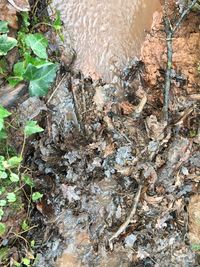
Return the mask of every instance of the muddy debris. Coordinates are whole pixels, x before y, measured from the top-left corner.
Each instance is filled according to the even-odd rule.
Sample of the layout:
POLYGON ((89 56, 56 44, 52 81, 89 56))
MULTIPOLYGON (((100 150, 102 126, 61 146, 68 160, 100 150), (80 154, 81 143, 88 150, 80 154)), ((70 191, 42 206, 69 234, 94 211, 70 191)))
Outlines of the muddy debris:
MULTIPOLYGON (((141 112, 142 117, 134 118, 132 112, 128 114, 117 108, 117 94, 110 94, 105 92, 115 92, 113 85, 94 83, 77 75, 77 73, 68 73, 52 99, 47 105, 45 120, 47 126, 40 140, 34 142, 31 154, 27 153, 27 157, 34 171, 40 171, 40 177, 48 176, 53 177, 54 184, 53 191, 44 192, 46 199, 54 208, 54 216, 48 219, 44 212, 37 216, 46 218, 43 232, 47 231, 47 242, 44 246, 46 253, 40 256, 37 266, 109 266, 198 266, 196 256, 189 245, 188 226, 187 214, 185 209, 192 194, 197 191, 197 182, 189 178, 193 171, 193 167, 198 168, 198 154, 197 144, 190 138, 183 136, 161 121, 156 110, 149 114, 150 110, 147 103, 141 112), (131 213, 139 186, 141 190, 136 211, 131 213), (152 150, 152 142, 156 143, 156 150, 152 150), (111 239, 113 246, 108 245, 111 239)), ((125 96, 121 101, 128 101, 125 96)), ((38 234, 33 232, 34 236, 38 234)))

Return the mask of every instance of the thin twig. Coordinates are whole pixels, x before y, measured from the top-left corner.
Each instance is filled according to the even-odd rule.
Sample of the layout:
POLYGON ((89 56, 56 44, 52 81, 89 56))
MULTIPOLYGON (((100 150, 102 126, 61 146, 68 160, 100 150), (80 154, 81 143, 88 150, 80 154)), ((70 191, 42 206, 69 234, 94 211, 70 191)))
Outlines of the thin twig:
POLYGON ((173 47, 172 45, 173 41, 173 36, 179 27, 182 22, 185 18, 190 12, 193 7, 198 1, 199 0, 193 0, 183 12, 175 24, 175 26, 172 26, 167 14, 168 14, 167 9, 168 4, 168 0, 165 0, 164 7, 164 22, 166 34, 167 52, 167 67, 165 76, 164 95, 164 101, 163 110, 164 118, 167 122, 168 120, 169 98, 171 85, 171 77, 172 67, 173 47))
POLYGON ((174 34, 182 22, 185 18, 190 12, 191 10, 194 6, 199 0, 193 0, 183 12, 178 20, 175 24, 175 26, 174 26, 172 31, 173 33, 174 34))
POLYGON ((173 53, 172 40, 173 35, 170 29, 170 23, 168 19, 166 17, 165 22, 166 28, 168 29, 166 41, 167 43, 167 67, 165 77, 164 95, 164 104, 163 108, 164 118, 167 122, 168 120, 168 113, 169 103, 169 99, 171 84, 172 65, 172 57, 173 53))
POLYGON ((49 103, 59 88, 65 78, 66 78, 67 74, 65 74, 61 79, 59 83, 58 84, 49 98, 47 102, 47 105, 49 103))
POLYGON ((117 231, 109 240, 109 246, 112 251, 113 249, 113 242, 117 237, 118 239, 119 235, 123 233, 126 229, 130 223, 132 219, 136 212, 137 208, 141 193, 142 185, 139 185, 139 187, 134 199, 131 211, 125 222, 123 223, 117 231))

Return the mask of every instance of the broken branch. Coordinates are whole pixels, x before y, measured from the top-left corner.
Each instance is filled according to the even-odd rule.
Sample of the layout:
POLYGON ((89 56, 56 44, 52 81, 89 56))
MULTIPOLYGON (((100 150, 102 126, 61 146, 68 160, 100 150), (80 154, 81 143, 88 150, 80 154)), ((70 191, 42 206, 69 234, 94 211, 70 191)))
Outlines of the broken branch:
POLYGON ((109 240, 109 246, 112 251, 113 249, 113 241, 117 238, 118 238, 120 234, 124 232, 130 223, 132 219, 136 212, 137 208, 141 193, 142 185, 139 185, 139 187, 134 199, 131 211, 125 222, 123 223, 117 231, 109 240))
POLYGON ((167 10, 168 0, 165 0, 164 7, 164 22, 166 35, 167 53, 167 66, 165 76, 164 95, 164 99, 163 110, 164 118, 167 122, 168 120, 169 98, 171 85, 171 74, 172 70, 173 50, 172 43, 173 41, 173 36, 186 16, 190 13, 191 10, 198 1, 199 0, 193 0, 183 12, 177 21, 174 27, 172 27, 170 20, 167 15, 167 10))

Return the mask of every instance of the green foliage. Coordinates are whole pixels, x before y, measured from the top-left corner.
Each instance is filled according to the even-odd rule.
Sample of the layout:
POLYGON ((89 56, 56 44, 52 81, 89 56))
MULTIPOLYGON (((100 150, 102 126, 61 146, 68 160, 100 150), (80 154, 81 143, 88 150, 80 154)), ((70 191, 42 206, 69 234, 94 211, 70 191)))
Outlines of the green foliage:
POLYGON ((7 55, 8 51, 9 51, 17 45, 17 40, 14 38, 10 37, 9 38, 7 34, 4 34, 0 35, 0 56, 7 55))
MULTIPOLYGON (((7 35, 8 30, 8 23, 5 21, 0 21, 0 56, 6 56, 9 51, 16 46, 18 47, 18 50, 21 56, 18 62, 13 66, 13 70, 12 74, 6 77, 7 69, 4 64, 0 62, 0 74, 4 74, 8 81, 10 85, 14 87, 18 84, 23 81, 29 82, 29 92, 31 96, 44 96, 47 94, 50 87, 55 79, 58 69, 58 65, 48 60, 47 48, 48 46, 48 41, 43 34, 39 33, 30 33, 30 21, 28 12, 21 12, 22 22, 22 26, 17 35, 17 40, 7 35)), ((55 21, 51 24, 49 24, 56 32, 60 34, 61 30, 61 22, 60 15, 61 14, 57 13, 55 21)))
POLYGON ((42 59, 47 59, 48 57, 46 50, 48 45, 48 41, 42 34, 36 33, 34 34, 27 34, 25 38, 25 42, 28 48, 29 47, 30 47, 35 55, 42 59))
POLYGON ((8 33, 9 31, 8 26, 8 22, 4 21, 0 21, 0 31, 1 35, 3 33, 8 33))
POLYGON ((24 132, 26 137, 28 137, 32 135, 33 134, 38 133, 44 131, 43 128, 42 128, 37 125, 37 121, 28 121, 25 126, 24 132))
POLYGON ((42 194, 39 192, 34 192, 32 195, 32 201, 34 202, 41 199, 43 195, 44 194, 42 194))
MULTIPOLYGON (((23 206, 22 202, 22 198, 24 194, 23 189, 25 185, 29 187, 30 195, 25 194, 28 199, 29 205, 34 202, 40 200, 43 195, 39 191, 33 192, 35 185, 32 178, 22 172, 21 164, 22 164, 23 149, 24 149, 26 139, 33 134, 42 132, 43 130, 37 123, 36 121, 27 121, 23 130, 24 138, 24 142, 20 156, 16 155, 9 156, 9 149, 7 149, 5 154, 0 154, 0 237, 3 237, 8 230, 5 223, 3 223, 3 219, 8 219, 13 216, 13 212, 15 213, 23 206), (6 213, 6 217, 4 217, 6 213)), ((5 131, 5 119, 12 114, 4 108, 0 106, 0 110, 1 126, 5 131)), ((18 218, 17 224, 18 222, 20 227, 24 231, 29 231, 30 227, 27 219, 21 222, 18 218)), ((30 261, 29 257, 22 258, 20 263, 16 262, 15 266, 30 266, 30 261)), ((0 251, 0 258, 2 253, 2 257, 4 257, 4 251, 0 251)))
POLYGON ((26 258, 24 258, 23 257, 22 262, 25 266, 30 266, 30 259, 26 258))
POLYGON ((4 235, 7 229, 5 224, 0 222, 0 237, 4 235))
POLYGON ((7 79, 9 83, 11 86, 15 86, 20 82, 24 80, 23 75, 25 71, 25 69, 24 62, 20 62, 20 61, 16 63, 13 68, 13 72, 14 76, 7 77, 9 78, 7 79))
POLYGON ((26 220, 24 220, 21 225, 22 230, 24 231, 28 231, 30 227, 29 226, 26 220))
POLYGON ((2 76, 6 76, 8 72, 8 66, 6 61, 4 57, 3 59, 0 59, 0 75, 2 76))
POLYGON ((20 14, 22 18, 22 28, 24 32, 28 32, 29 30, 28 26, 29 27, 30 26, 30 22, 29 13, 24 11, 25 12, 21 12, 20 14))
POLYGON ((4 164, 8 170, 9 169, 14 168, 19 166, 22 160, 22 158, 17 156, 14 156, 12 157, 6 161, 5 160, 4 164))
POLYGON ((61 15, 59 11, 56 11, 56 15, 55 19, 52 24, 52 25, 56 31, 61 32, 62 28, 62 26, 61 15))
POLYGON ((45 96, 48 92, 48 90, 50 86, 54 80, 56 76, 56 73, 58 69, 58 65, 56 64, 51 63, 47 63, 38 68, 38 67, 33 66, 32 64, 29 64, 24 75, 25 79, 29 81, 30 81, 29 90, 30 95, 33 96, 45 96))
POLYGON ((8 257, 9 251, 8 247, 3 247, 1 248, 0 249, 0 262, 2 262, 8 257))
MULTIPOLYGON (((11 113, 7 111, 4 107, 0 106, 0 140, 8 138, 7 137, 4 127, 6 126, 4 126, 4 122, 5 118, 6 118, 11 115, 11 113)), ((5 174, 3 175, 2 170, 0 167, 0 178, 1 176, 5 176, 5 174)), ((0 155, 0 160, 1 160, 1 156, 0 155)), ((0 161, 0 166, 1 164, 1 163, 0 161)))
POLYGON ((7 193, 7 199, 9 203, 15 202, 16 200, 16 194, 13 192, 9 193, 7 193))
POLYGON ((35 186, 34 182, 33 181, 28 175, 24 175, 23 177, 22 175, 22 180, 24 183, 32 188, 35 186))
POLYGON ((192 250, 195 251, 200 251, 200 244, 193 244, 191 247, 192 250))

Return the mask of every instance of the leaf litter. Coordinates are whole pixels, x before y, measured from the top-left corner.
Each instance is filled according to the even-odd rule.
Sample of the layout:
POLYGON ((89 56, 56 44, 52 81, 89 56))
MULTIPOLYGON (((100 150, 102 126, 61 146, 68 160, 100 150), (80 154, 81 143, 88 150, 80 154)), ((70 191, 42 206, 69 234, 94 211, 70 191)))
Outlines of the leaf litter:
MULTIPOLYGON (((39 175, 38 188, 44 188, 42 193, 47 200, 37 204, 38 213, 33 218, 33 222, 46 220, 42 225, 44 235, 31 230, 31 234, 37 239, 42 239, 45 253, 38 253, 38 266, 84 266, 151 266, 197 266, 198 257, 192 249, 193 241, 196 246, 199 241, 191 238, 193 226, 189 222, 195 216, 191 208, 192 195, 198 192, 197 181, 190 176, 198 172, 198 145, 191 137, 176 130, 177 125, 165 125, 157 110, 149 108, 147 101, 140 112, 140 116, 136 118, 133 112, 125 112, 118 98, 116 89, 110 84, 95 83, 82 77, 77 72, 68 72, 55 93, 47 104, 41 103, 41 111, 34 102, 26 116, 26 108, 19 108, 21 115, 30 117, 31 111, 35 116, 43 121, 45 131, 40 140, 35 140, 26 153, 26 157, 33 171, 39 175), (50 179, 53 184, 50 190, 46 190, 44 185, 50 179), (102 88, 103 95, 99 96, 98 88, 102 88), (152 142, 157 147, 152 151, 152 142), (186 208, 190 209, 188 214, 186 208)), ((122 103, 127 103, 128 99, 123 99, 122 103)))

